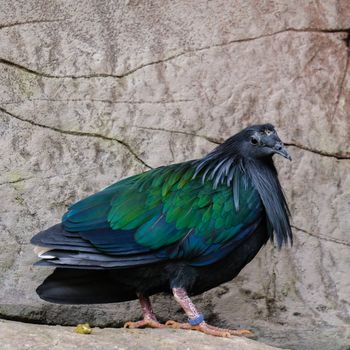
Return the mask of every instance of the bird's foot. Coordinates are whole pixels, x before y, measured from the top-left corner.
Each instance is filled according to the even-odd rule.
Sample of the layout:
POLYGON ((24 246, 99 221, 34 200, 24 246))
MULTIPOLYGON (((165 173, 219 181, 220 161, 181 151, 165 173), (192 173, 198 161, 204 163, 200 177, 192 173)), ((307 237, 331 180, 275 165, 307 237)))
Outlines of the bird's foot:
POLYGON ((152 319, 146 319, 145 317, 145 319, 135 322, 127 322, 124 324, 124 328, 128 328, 132 329, 139 328, 163 328, 167 327, 163 324, 162 324, 156 320, 152 319))
POLYGON ((202 332, 206 334, 215 336, 224 337, 228 337, 231 335, 239 336, 244 335, 248 335, 252 334, 252 332, 248 330, 243 329, 241 330, 233 330, 221 328, 209 325, 205 322, 204 321, 197 325, 191 325, 188 323, 179 323, 175 321, 170 320, 166 322, 165 326, 170 327, 168 328, 183 329, 194 330, 202 332))
POLYGON ((222 331, 230 333, 230 335, 241 336, 252 335, 253 333, 252 331, 245 329, 233 330, 231 329, 221 328, 213 326, 207 324, 207 326, 211 329, 219 331, 222 331))

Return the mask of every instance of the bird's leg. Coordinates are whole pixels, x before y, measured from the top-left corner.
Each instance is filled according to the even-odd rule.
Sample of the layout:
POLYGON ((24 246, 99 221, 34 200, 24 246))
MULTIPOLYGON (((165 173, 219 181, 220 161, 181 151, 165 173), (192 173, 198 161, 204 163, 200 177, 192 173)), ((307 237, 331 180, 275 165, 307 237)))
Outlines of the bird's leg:
POLYGON ((195 306, 187 294, 186 290, 182 288, 173 288, 173 293, 176 300, 180 305, 183 309, 188 317, 188 323, 180 323, 170 320, 166 322, 166 326, 171 328, 175 328, 195 330, 203 332, 203 333, 216 336, 227 337, 231 335, 247 335, 252 333, 247 330, 233 330, 220 328, 208 325, 204 320, 203 315, 198 312, 195 306))
POLYGON ((159 323, 153 311, 151 303, 149 298, 141 294, 138 294, 139 299, 141 306, 143 314, 144 319, 136 322, 127 322, 124 324, 124 328, 142 328, 146 327, 153 328, 162 328, 166 327, 163 324, 159 323))

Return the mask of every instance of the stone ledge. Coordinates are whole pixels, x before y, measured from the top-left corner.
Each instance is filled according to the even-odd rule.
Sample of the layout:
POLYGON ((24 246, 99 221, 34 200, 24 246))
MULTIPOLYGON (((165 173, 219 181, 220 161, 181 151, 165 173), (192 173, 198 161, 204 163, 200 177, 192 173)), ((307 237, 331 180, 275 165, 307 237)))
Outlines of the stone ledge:
POLYGON ((107 350, 111 349, 122 350, 130 349, 147 350, 159 349, 166 350, 207 350, 216 349, 239 350, 275 350, 279 348, 270 346, 242 337, 221 338, 204 335, 198 332, 177 330, 154 330, 150 329, 138 330, 103 328, 93 328, 92 334, 88 335, 76 334, 73 327, 51 326, 0 320, 0 328, 1 350, 26 349, 45 350, 49 349, 53 350, 80 349, 89 350, 102 349, 107 350))

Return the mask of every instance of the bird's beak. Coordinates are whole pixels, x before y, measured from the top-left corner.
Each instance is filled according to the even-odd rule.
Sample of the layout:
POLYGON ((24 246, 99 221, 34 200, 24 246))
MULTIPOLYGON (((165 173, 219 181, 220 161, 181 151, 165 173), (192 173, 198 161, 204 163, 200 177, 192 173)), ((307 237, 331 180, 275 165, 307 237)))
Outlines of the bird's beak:
POLYGON ((280 155, 290 160, 291 161, 292 159, 290 155, 285 147, 282 142, 277 142, 273 148, 273 149, 275 153, 280 155))

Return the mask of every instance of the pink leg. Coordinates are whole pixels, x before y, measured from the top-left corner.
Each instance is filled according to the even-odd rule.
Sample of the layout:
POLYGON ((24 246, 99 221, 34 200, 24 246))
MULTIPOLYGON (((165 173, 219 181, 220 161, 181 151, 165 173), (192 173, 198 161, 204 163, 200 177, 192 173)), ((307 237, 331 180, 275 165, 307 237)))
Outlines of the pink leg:
POLYGON ((156 317, 153 311, 153 309, 149 298, 144 296, 141 294, 139 294, 139 299, 144 317, 145 319, 156 320, 156 317))
POLYGON ((162 328, 166 327, 163 324, 159 323, 153 311, 151 303, 149 298, 142 295, 143 294, 138 294, 139 299, 141 306, 143 314, 144 319, 136 322, 127 322, 124 324, 124 328, 142 328, 146 327, 153 328, 162 328))
POLYGON ((189 323, 180 323, 170 320, 166 322, 166 326, 173 328, 187 329, 200 331, 206 334, 212 335, 216 336, 227 337, 231 335, 247 335, 252 333, 247 330, 232 330, 220 328, 208 325, 204 320, 203 316, 198 312, 196 308, 187 294, 186 290, 182 288, 173 288, 173 293, 176 300, 184 310, 189 319, 189 323))

